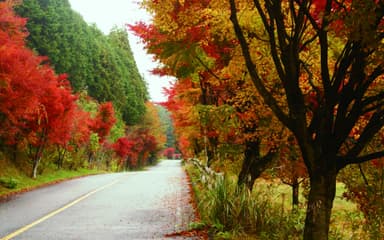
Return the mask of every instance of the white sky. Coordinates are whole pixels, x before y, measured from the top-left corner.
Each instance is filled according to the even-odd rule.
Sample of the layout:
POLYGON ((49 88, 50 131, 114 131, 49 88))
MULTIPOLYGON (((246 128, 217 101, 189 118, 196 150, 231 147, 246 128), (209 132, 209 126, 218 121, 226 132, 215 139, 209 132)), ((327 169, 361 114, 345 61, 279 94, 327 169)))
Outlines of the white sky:
MULTIPOLYGON (((73 10, 74 10, 81 14, 86 22, 91 23, 95 23, 98 27, 101 30, 106 34, 108 34, 111 28, 116 25, 123 28, 126 24, 134 24, 135 22, 142 21, 149 22, 151 17, 146 11, 140 8, 138 2, 141 0, 107 0, 109 1, 101 0, 69 0, 73 10)), ((139 43, 139 39, 129 32, 129 40, 140 74, 143 75, 148 85, 148 90, 152 101, 157 102, 161 102, 166 100, 162 93, 163 92, 162 88, 170 85, 169 84, 170 78, 154 76, 149 71, 156 67, 156 63, 153 62, 151 56, 146 54, 142 44, 139 43)))

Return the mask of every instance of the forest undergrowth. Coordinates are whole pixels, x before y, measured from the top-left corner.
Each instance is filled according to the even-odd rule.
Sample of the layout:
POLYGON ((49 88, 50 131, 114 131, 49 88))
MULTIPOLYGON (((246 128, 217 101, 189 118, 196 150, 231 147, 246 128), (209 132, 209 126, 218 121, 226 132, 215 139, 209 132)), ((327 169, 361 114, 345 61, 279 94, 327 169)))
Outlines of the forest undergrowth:
MULTIPOLYGON (((190 176, 197 203, 201 216, 201 223, 193 224, 200 227, 204 226, 208 228, 211 239, 238 239, 277 240, 286 239, 291 240, 302 239, 305 219, 305 199, 302 192, 300 198, 301 202, 297 208, 291 209, 290 189, 282 184, 271 180, 265 180, 261 179, 256 181, 253 191, 237 186, 236 176, 227 174, 213 182, 204 180, 207 178, 193 165, 187 162, 186 169, 190 176)), ((357 240, 367 239, 368 233, 362 229, 364 219, 361 213, 357 209, 356 205, 342 198, 342 195, 345 189, 341 182, 337 187, 337 194, 334 205, 331 222, 329 240, 344 240, 346 239, 357 240)))

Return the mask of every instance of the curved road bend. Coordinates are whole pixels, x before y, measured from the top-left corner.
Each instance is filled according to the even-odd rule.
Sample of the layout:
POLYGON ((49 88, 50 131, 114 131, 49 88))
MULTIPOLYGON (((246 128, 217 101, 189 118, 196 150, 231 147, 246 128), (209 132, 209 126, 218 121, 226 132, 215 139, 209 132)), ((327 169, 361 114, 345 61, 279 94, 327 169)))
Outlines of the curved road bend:
POLYGON ((72 180, 55 185, 18 195, 8 202, 0 203, 0 240, 13 239, 44 240, 77 240, 100 239, 104 240, 115 239, 165 239, 164 235, 186 229, 189 222, 193 221, 193 209, 189 202, 189 191, 185 174, 181 167, 181 162, 174 160, 164 160, 156 166, 144 171, 98 175, 72 180))

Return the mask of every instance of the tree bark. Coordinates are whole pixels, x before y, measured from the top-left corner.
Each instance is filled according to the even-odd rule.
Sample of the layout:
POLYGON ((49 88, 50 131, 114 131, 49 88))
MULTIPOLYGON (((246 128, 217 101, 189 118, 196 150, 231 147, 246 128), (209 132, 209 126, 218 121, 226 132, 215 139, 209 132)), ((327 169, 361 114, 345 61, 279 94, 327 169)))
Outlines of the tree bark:
POLYGON ((57 168, 60 169, 63 167, 64 160, 66 152, 66 149, 65 148, 57 147, 57 151, 58 155, 57 160, 57 168))
POLYGON ((206 152, 207 162, 207 167, 210 167, 214 159, 214 154, 213 150, 212 150, 209 148, 207 148, 207 154, 206 152))
POLYGON ((300 184, 297 178, 293 181, 295 182, 291 185, 292 191, 292 209, 294 209, 298 207, 299 203, 299 188, 300 184))
POLYGON ((126 171, 130 169, 132 167, 130 165, 131 157, 127 157, 125 161, 125 166, 124 167, 125 169, 123 170, 127 170, 126 171))
POLYGON ((254 141, 247 141, 246 146, 245 155, 241 170, 238 177, 238 186, 245 185, 248 189, 252 191, 255 180, 269 167, 273 159, 274 155, 271 150, 266 156, 260 156, 260 140, 256 140, 254 141))
POLYGON ((332 208, 336 190, 336 180, 337 172, 335 171, 329 170, 326 172, 315 172, 310 178, 310 189, 308 202, 307 209, 307 213, 305 223, 304 236, 303 240, 328 240, 329 227, 332 208))
POLYGON ((37 170, 43 154, 44 146, 46 142, 43 143, 36 147, 34 147, 31 145, 29 145, 29 156, 32 161, 32 169, 31 176, 34 180, 37 176, 37 170))
POLYGON ((37 158, 33 160, 33 164, 32 175, 31 177, 34 179, 36 179, 37 175, 37 172, 38 166, 40 162, 41 158, 39 157, 38 157, 37 158))
POLYGON ((12 156, 12 161, 15 162, 17 161, 17 156, 18 146, 16 142, 15 144, 14 144, 10 147, 12 148, 11 152, 12 156))
POLYGON ((92 151, 89 151, 88 154, 88 163, 91 164, 93 160, 94 156, 94 155, 92 151))

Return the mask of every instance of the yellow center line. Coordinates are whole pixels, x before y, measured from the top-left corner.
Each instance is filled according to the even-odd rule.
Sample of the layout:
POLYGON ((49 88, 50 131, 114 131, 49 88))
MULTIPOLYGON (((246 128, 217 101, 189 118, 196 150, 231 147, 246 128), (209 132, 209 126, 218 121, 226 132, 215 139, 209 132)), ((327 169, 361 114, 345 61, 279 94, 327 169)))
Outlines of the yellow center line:
POLYGON ((8 240, 13 238, 19 235, 38 224, 45 221, 50 218, 69 208, 74 205, 82 201, 92 195, 119 182, 122 179, 118 179, 106 185, 105 185, 90 192, 73 201, 66 205, 54 211, 35 221, 31 223, 0 239, 1 240, 8 240))

